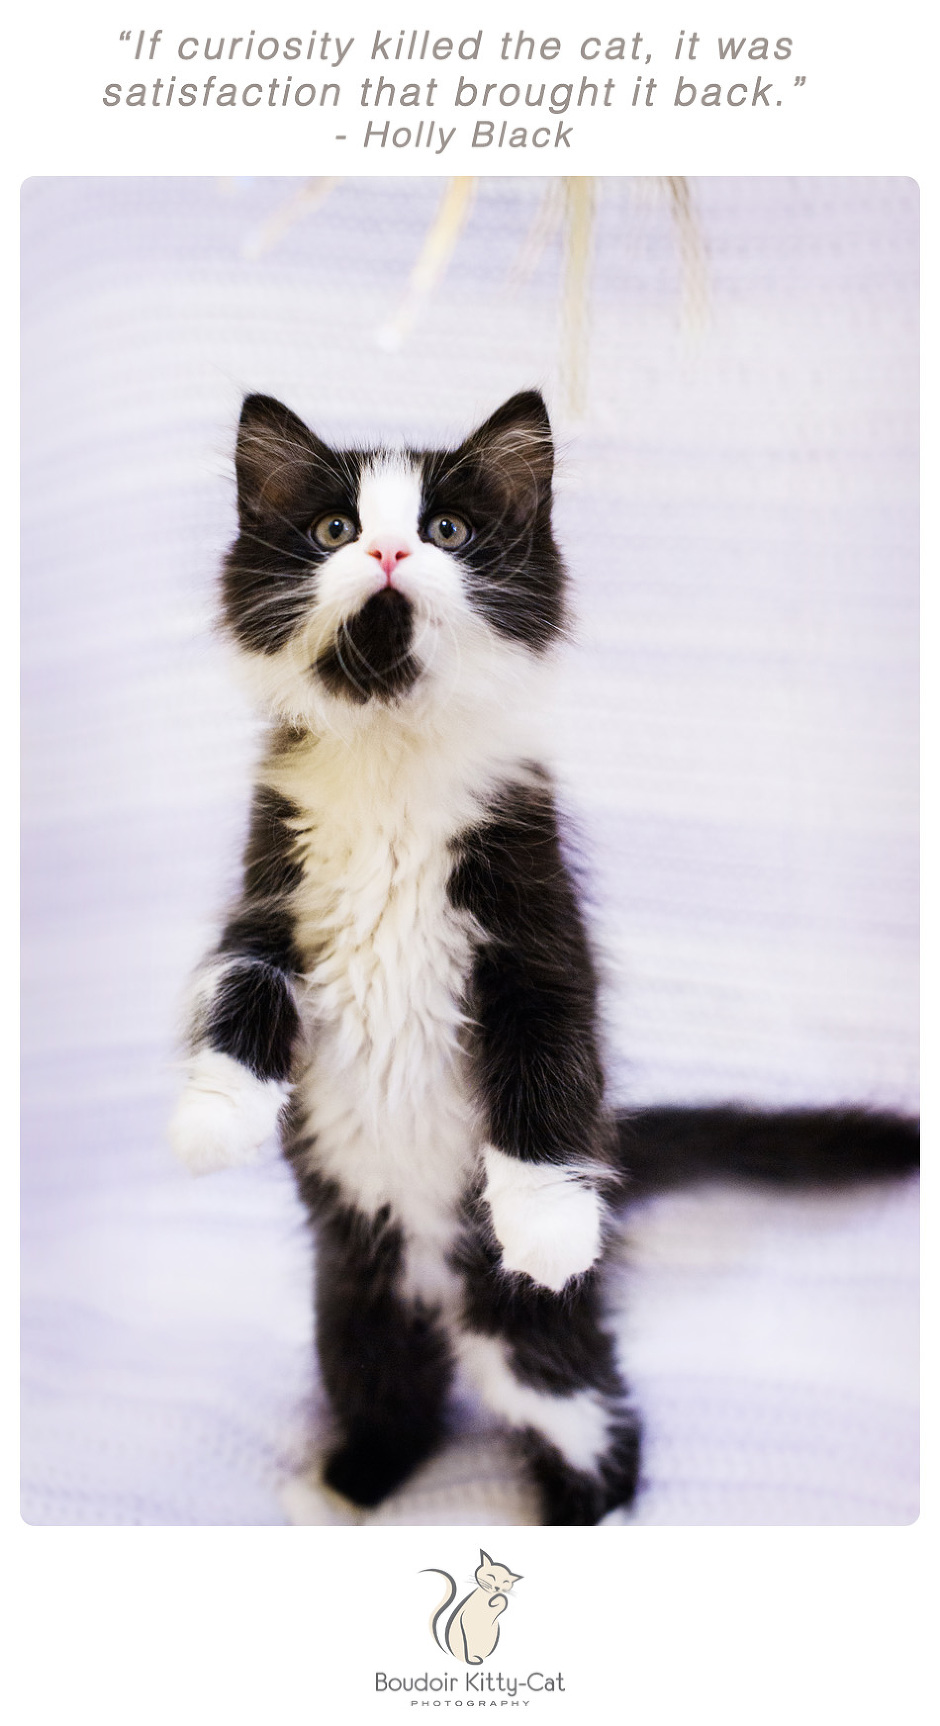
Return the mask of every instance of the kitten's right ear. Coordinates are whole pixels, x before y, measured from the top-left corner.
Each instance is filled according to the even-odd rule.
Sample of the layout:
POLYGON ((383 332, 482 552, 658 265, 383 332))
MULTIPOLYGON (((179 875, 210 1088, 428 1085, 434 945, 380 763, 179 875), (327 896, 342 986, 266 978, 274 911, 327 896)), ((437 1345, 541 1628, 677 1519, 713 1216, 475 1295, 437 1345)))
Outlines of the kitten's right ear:
POLYGON ((311 462, 326 454, 326 447, 290 409, 275 399, 259 393, 245 397, 239 422, 235 458, 240 518, 254 521, 265 516, 283 517, 290 514, 291 503, 311 462))

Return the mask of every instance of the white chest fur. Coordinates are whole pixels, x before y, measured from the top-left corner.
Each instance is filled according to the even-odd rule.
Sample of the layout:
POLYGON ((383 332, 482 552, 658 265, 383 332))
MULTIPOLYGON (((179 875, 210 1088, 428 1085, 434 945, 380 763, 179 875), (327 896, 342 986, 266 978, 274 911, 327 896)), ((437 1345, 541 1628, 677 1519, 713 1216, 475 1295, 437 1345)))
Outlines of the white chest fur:
POLYGON ((294 896, 297 937, 306 963, 302 1008, 310 1058, 301 1082, 304 1123, 313 1140, 311 1160, 359 1208, 372 1215, 387 1204, 407 1235, 410 1281, 425 1286, 452 1236, 455 1208, 482 1147, 464 1053, 465 998, 475 936, 469 918, 451 905, 446 886, 455 862, 453 841, 479 817, 494 780, 480 762, 430 749, 425 741, 378 735, 356 750, 331 739, 312 740, 264 776, 300 810, 297 827, 305 874, 294 896))

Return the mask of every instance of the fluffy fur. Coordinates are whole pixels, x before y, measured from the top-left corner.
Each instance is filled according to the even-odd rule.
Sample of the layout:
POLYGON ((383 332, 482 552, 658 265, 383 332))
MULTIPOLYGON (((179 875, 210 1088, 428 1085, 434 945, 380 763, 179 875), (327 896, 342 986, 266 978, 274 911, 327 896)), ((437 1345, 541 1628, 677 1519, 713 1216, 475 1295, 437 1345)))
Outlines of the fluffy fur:
POLYGON ((591 1523, 634 1496, 639 1436, 604 1315, 605 1256, 629 1147, 670 1146, 680 1178, 721 1162, 722 1123, 678 1152, 680 1111, 618 1124, 606 1109, 599 1053, 595 973, 576 890, 566 865, 551 779, 540 761, 537 719, 542 681, 565 622, 565 575, 551 527, 552 437, 541 397, 516 395, 454 451, 332 451, 283 405, 258 395, 245 400, 236 450, 240 531, 223 568, 224 626, 272 723, 255 790, 242 891, 198 984, 188 1085, 172 1125, 176 1151, 194 1171, 246 1162, 277 1126, 317 1232, 317 1340, 336 1428, 324 1479, 359 1505, 373 1506, 405 1479, 445 1436, 447 1395, 457 1371, 519 1439, 550 1523, 591 1523))

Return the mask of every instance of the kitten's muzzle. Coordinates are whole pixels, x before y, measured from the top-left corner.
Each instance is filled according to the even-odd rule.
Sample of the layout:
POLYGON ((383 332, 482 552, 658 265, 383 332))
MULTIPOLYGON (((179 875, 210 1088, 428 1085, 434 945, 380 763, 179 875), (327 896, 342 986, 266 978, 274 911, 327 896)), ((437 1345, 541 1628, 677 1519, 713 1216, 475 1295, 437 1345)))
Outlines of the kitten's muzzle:
POLYGON ((379 562, 386 579, 386 586, 394 585, 392 579, 400 562, 411 554, 411 548, 404 540, 397 536, 381 535, 376 537, 366 549, 368 555, 379 562))
POLYGON ((388 702, 407 693, 418 679, 421 667, 412 652, 414 621, 411 601, 389 581, 341 624, 332 643, 318 658, 313 668, 331 693, 362 705, 373 699, 388 702))

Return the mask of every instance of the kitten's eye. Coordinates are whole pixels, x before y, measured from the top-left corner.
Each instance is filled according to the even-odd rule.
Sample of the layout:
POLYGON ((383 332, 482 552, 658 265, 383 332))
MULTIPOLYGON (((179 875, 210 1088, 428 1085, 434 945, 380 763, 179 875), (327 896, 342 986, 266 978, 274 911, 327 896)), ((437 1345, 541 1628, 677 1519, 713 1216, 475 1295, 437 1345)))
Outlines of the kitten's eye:
POLYGON ((471 527, 458 517, 444 514, 431 518, 427 523, 425 529, 425 537, 439 547, 452 550, 465 545, 471 537, 471 527))
POLYGON ((317 544, 325 549, 335 549, 354 540, 358 531, 354 522, 347 516, 339 514, 330 514, 320 519, 311 530, 311 536, 317 544))

